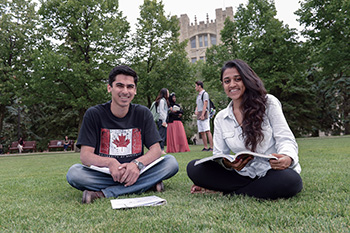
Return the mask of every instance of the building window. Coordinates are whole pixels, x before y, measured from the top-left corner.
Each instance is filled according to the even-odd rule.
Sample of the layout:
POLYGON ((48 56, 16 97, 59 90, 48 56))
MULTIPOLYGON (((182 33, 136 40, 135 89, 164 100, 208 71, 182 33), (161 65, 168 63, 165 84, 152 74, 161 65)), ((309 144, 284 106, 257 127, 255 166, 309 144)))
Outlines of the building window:
POLYGON ((199 47, 208 47, 208 35, 206 34, 200 34, 202 35, 198 35, 199 47))
POLYGON ((196 48, 196 39, 197 38, 193 37, 190 39, 191 47, 192 48, 196 48))
POLYGON ((201 55, 200 60, 203 60, 204 62, 205 59, 203 55, 202 57, 201 55))
POLYGON ((208 47, 208 35, 204 35, 204 46, 207 47, 208 47))
POLYGON ((216 36, 214 35, 210 35, 211 43, 212 45, 216 45, 216 36))
POLYGON ((198 60, 194 57, 195 58, 191 58, 191 62, 194 63, 198 60))

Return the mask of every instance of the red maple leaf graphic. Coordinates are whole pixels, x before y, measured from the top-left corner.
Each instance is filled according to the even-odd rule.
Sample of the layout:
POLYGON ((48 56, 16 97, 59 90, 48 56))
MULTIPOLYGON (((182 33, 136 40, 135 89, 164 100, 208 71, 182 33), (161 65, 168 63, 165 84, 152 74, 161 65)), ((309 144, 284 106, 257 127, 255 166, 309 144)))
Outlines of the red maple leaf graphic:
POLYGON ((127 147, 130 142, 130 140, 129 139, 125 140, 126 136, 125 135, 121 135, 117 137, 119 138, 118 139, 114 139, 113 143, 118 147, 127 147))

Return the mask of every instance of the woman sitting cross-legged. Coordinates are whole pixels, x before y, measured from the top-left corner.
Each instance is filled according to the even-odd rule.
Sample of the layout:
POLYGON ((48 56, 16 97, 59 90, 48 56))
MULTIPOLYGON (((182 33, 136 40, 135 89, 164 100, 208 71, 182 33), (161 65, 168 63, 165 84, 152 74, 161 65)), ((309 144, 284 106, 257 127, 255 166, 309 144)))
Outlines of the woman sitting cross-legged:
POLYGON ((283 114, 281 104, 277 98, 267 93, 262 81, 252 69, 243 61, 238 59, 227 62, 221 70, 221 81, 226 95, 232 100, 227 107, 218 113, 214 121, 214 155, 236 153, 247 150, 263 154, 274 154, 278 160, 268 160, 263 158, 251 157, 233 162, 224 159, 202 163, 195 166, 195 159, 187 165, 187 174, 194 184, 191 189, 191 193, 197 193, 211 191, 218 191, 227 194, 240 194, 263 199, 269 199, 288 198, 294 196, 302 190, 303 185, 300 175, 301 169, 298 156, 298 146, 294 136, 283 114))

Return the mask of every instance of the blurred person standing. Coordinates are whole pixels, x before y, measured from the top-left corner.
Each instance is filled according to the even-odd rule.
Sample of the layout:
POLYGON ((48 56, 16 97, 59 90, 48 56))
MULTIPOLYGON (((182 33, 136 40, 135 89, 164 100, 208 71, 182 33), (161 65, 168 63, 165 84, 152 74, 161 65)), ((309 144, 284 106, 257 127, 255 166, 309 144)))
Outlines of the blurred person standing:
POLYGON ((156 103, 157 111, 159 114, 159 118, 157 122, 156 122, 158 127, 159 133, 162 140, 160 143, 162 154, 166 154, 164 151, 164 147, 166 142, 167 132, 167 120, 169 108, 169 102, 168 97, 169 99, 169 93, 168 89, 164 88, 162 88, 159 93, 155 101, 156 103))
POLYGON ((176 97, 174 92, 170 94, 169 101, 170 104, 168 121, 167 134, 167 148, 166 152, 169 153, 186 152, 190 151, 188 144, 186 135, 184 127, 181 119, 183 115, 183 109, 179 106, 181 105, 176 104, 176 97))
POLYGON ((203 147, 202 151, 213 151, 213 139, 212 134, 210 130, 210 123, 209 112, 206 110, 211 108, 208 107, 209 103, 209 94, 203 89, 204 85, 202 81, 196 81, 195 84, 195 89, 198 93, 196 100, 196 108, 195 113, 197 117, 197 121, 198 131, 200 134, 203 141, 204 149, 203 147), (209 145, 210 147, 208 148, 207 140, 209 141, 209 145))

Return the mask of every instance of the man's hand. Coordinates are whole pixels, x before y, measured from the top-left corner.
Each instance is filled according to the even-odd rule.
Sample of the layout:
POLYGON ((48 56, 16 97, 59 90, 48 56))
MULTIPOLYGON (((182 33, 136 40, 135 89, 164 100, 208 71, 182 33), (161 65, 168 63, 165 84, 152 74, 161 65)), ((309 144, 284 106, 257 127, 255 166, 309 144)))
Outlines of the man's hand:
POLYGON ((119 169, 120 165, 121 165, 117 160, 113 159, 109 165, 110 166, 108 166, 112 177, 115 182, 117 182, 121 183, 121 179, 124 173, 125 173, 125 169, 119 169))
POLYGON ((232 168, 238 171, 242 170, 246 165, 249 161, 253 159, 253 156, 249 155, 250 156, 247 156, 243 158, 233 161, 235 162, 230 162, 230 161, 224 158, 223 161, 224 165, 229 168, 232 168))
POLYGON ((140 172, 136 164, 132 162, 130 163, 124 163, 119 166, 119 170, 124 171, 124 172, 120 180, 120 183, 124 183, 125 185, 125 187, 133 185, 137 180, 139 178, 140 172))
POLYGON ((272 159, 269 160, 272 169, 279 170, 283 170, 287 168, 291 165, 293 161, 292 158, 286 155, 278 154, 271 154, 278 158, 278 160, 272 159))
POLYGON ((82 164, 83 164, 87 166, 93 165, 101 167, 108 167, 110 171, 112 177, 115 182, 120 182, 120 180, 125 171, 120 169, 118 169, 120 165, 120 164, 116 159, 107 157, 102 157, 93 153, 95 148, 88 146, 84 146, 84 144, 81 148, 80 157, 82 164))

